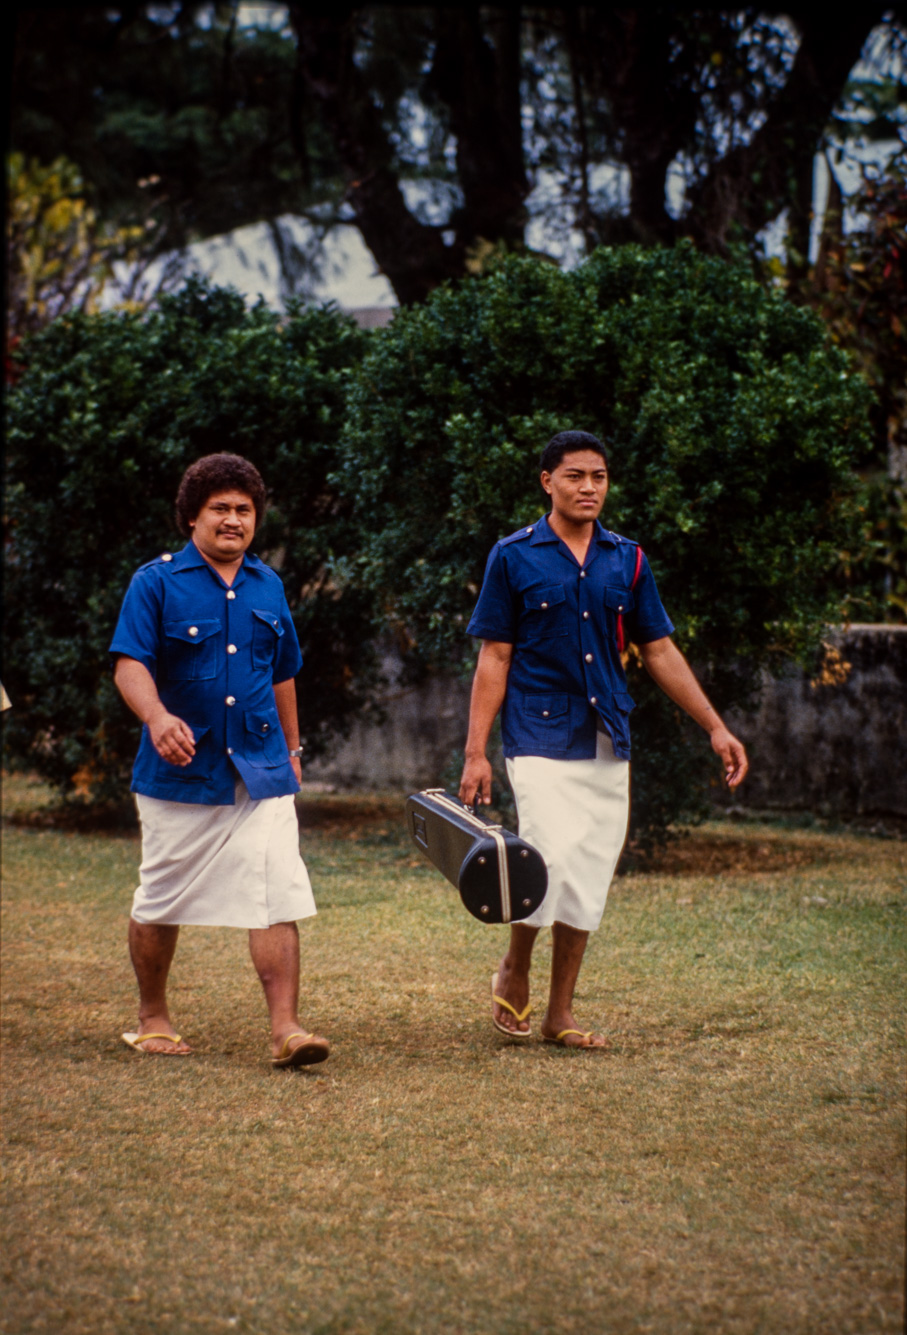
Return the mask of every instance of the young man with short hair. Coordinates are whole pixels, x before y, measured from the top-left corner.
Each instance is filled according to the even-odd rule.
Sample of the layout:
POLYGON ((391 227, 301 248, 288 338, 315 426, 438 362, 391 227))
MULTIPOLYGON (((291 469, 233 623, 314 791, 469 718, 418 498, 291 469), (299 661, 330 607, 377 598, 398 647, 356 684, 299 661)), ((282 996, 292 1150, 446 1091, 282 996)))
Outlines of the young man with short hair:
POLYGON ((529 976, 533 946, 540 927, 552 926, 553 948, 550 994, 540 1033, 546 1041, 573 1048, 600 1049, 610 1046, 603 1036, 579 1028, 573 1012, 574 992, 589 934, 599 927, 611 879, 625 840, 629 807, 630 710, 621 654, 627 642, 634 642, 649 673, 669 697, 708 732, 731 788, 743 781, 748 764, 743 746, 726 728, 670 637, 674 628, 662 606, 650 567, 638 544, 605 529, 598 521, 608 490, 608 462, 604 444, 590 432, 566 431, 552 437, 540 459, 540 482, 551 501, 550 514, 498 542, 489 557, 482 589, 467 631, 482 640, 472 692, 461 801, 490 803, 492 771, 485 752, 493 721, 501 710, 504 755, 523 837, 541 852, 548 866, 549 888, 541 907, 523 922, 512 924, 509 948, 492 980, 492 1019, 496 1028, 518 1040, 530 1036, 529 976))
POLYGON ((272 1065, 281 1067, 313 1064, 329 1056, 328 1040, 305 1030, 298 1018, 299 956, 297 921, 316 912, 308 875, 300 854, 294 801, 301 775, 295 679, 303 661, 280 577, 247 551, 267 502, 264 482, 255 467, 240 456, 223 452, 199 459, 184 474, 176 501, 178 527, 189 540, 180 553, 165 553, 140 568, 129 585, 111 646, 117 688, 144 725, 132 779, 142 827, 142 863, 129 928, 130 952, 139 987, 139 1029, 122 1037, 135 1052, 182 1057, 191 1051, 171 1025, 165 988, 181 924, 247 927, 252 958, 265 992, 271 1023, 272 1065))

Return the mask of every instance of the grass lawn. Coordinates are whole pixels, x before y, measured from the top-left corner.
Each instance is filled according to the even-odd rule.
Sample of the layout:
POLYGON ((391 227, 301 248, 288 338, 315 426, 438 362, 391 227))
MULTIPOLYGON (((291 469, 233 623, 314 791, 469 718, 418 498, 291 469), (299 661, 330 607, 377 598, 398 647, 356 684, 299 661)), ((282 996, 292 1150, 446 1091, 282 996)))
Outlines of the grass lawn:
MULTIPOLYGON (((508 1043, 489 1024, 489 983, 507 931, 475 923, 443 881, 403 842, 400 802, 314 796, 302 804, 303 843, 320 913, 302 928, 304 1020, 333 1039, 330 1062, 303 1072, 270 1070, 264 1007, 240 931, 188 928, 182 935, 171 982, 174 1018, 196 1051, 188 1060, 138 1058, 118 1038, 137 1018, 124 938, 139 850, 134 838, 7 826, 3 844, 4 1179, 2 1331, 331 1333, 690 1332, 895 1332, 904 1328, 905 844, 871 837, 764 826, 709 825, 655 871, 619 879, 580 978, 578 1016, 611 1034, 608 1056, 508 1043)), ((20 780, 7 784, 8 807, 40 801, 20 780)), ((538 1001, 549 951, 543 936, 537 952, 538 1001)))

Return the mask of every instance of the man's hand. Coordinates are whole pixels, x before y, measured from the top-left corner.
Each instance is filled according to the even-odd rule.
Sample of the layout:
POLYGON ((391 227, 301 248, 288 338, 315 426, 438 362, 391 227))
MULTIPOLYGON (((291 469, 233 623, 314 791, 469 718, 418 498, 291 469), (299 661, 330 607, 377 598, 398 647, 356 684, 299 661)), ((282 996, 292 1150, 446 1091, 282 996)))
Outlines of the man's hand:
POLYGON ((477 757, 467 756, 459 786, 459 798, 466 806, 481 803, 487 805, 491 802, 492 768, 485 754, 477 757))
POLYGON ((744 746, 726 727, 722 726, 713 731, 710 735, 711 744, 713 749, 723 762, 727 786, 732 789, 740 785, 748 770, 748 761, 744 746))
POLYGON ((170 764, 183 768, 190 763, 195 754, 194 736, 188 725, 181 719, 162 709, 160 713, 156 713, 147 723, 152 742, 159 755, 170 764))
POLYGON ((301 759, 298 757, 290 757, 290 762, 292 769, 297 781, 301 787, 302 781, 302 774, 301 759))

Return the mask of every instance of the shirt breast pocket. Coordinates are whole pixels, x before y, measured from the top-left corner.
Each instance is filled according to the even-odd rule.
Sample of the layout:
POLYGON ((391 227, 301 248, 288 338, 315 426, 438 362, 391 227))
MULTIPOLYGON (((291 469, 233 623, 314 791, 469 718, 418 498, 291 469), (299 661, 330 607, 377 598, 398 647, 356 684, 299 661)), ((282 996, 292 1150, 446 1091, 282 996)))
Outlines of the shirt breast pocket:
POLYGON ((170 681, 203 680, 213 678, 217 675, 217 637, 221 629, 221 621, 217 619, 194 620, 188 618, 164 621, 164 654, 167 676, 170 681))
POLYGON ((568 609, 565 590, 561 584, 531 589, 524 593, 524 611, 522 628, 526 638, 534 640, 568 635, 568 609))
POLYGON ((253 608, 252 658, 254 667, 266 669, 273 665, 280 640, 284 633, 278 613, 273 611, 253 608))
POLYGON ((276 709, 265 709, 256 711, 247 711, 244 717, 246 737, 244 756, 248 763, 256 767, 275 767, 288 761, 288 752, 276 709))
POLYGON ((635 597, 633 591, 621 586, 606 586, 604 592, 605 607, 616 614, 627 614, 635 608, 635 597))

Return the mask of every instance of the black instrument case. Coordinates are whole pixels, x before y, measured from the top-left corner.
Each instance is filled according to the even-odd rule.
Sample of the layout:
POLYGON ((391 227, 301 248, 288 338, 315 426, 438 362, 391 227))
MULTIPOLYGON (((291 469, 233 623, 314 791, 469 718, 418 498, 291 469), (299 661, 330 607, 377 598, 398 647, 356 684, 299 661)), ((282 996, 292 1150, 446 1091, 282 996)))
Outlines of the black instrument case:
POLYGON ((442 789, 429 789, 410 796, 406 803, 407 826, 414 843, 458 890, 465 906, 480 922, 503 923, 525 919, 539 907, 547 892, 547 867, 538 851, 517 836, 479 815, 442 789))

